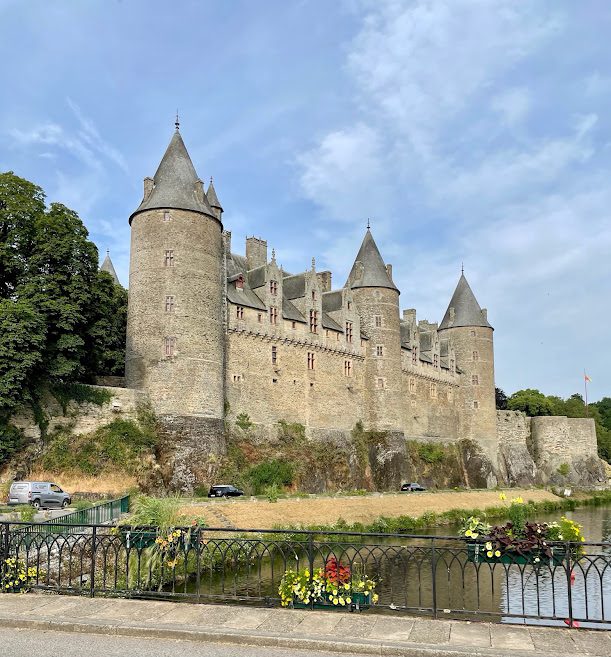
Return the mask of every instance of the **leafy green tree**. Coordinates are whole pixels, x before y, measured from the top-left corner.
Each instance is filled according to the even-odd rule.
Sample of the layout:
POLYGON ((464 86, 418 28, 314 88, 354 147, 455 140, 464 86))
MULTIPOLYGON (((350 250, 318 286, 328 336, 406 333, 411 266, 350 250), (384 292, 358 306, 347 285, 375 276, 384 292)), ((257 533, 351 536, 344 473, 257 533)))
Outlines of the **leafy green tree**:
POLYGON ((508 398, 506 394, 501 388, 495 387, 495 392, 496 410, 506 410, 507 408, 508 398))
POLYGON ((31 399, 31 384, 35 369, 41 365, 46 337, 46 326, 44 317, 26 300, 1 299, 0 304, 0 424, 6 421, 10 413, 23 402, 31 399))
POLYGON ((122 376, 124 371, 128 292, 121 286, 116 284, 112 277, 106 272, 99 272, 93 288, 92 316, 87 336, 89 346, 87 368, 90 378, 96 374, 122 376))
POLYGON ((30 257, 33 252, 37 221, 45 212, 44 195, 42 189, 31 183, 16 176, 11 172, 0 174, 0 298, 5 299, 14 297, 19 286, 27 274, 30 257))
POLYGON ((590 403, 590 407, 596 407, 600 415, 601 421, 602 426, 611 431, 611 397, 604 397, 598 402, 591 404, 590 403))
POLYGON ((552 402, 542 393, 538 390, 534 389, 524 389, 516 392, 510 396, 507 405, 509 410, 517 410, 525 412, 529 416, 543 416, 552 415, 554 410, 552 402))

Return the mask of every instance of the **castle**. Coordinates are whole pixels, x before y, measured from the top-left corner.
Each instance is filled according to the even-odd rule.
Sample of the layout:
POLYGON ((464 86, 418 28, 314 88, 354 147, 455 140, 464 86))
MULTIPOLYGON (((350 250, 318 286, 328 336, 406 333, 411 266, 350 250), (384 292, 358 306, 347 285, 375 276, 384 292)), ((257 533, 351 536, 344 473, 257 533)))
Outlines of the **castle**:
MULTIPOLYGON (((195 170, 177 125, 169 145, 153 178, 145 178, 143 200, 130 217, 131 245, 126 363, 126 387, 145 392, 160 420, 183 442, 183 466, 188 468, 198 445, 219 448, 225 427, 246 415, 259 433, 273 432, 279 421, 302 424, 310 438, 336 440, 349 433, 360 420, 366 430, 381 431, 397 439, 450 442, 466 439, 476 442, 491 465, 489 483, 511 478, 511 460, 502 451, 532 453, 532 429, 520 418, 496 413, 495 401, 493 328, 462 273, 441 324, 418 320, 414 308, 400 312, 399 295, 390 264, 385 264, 368 227, 345 285, 334 288, 330 271, 317 271, 314 259, 309 270, 293 274, 282 269, 264 239, 247 237, 244 256, 232 252, 231 233, 223 227, 223 209, 211 180, 206 191, 195 170)), ((592 434, 588 433, 583 458, 592 457, 592 434)))

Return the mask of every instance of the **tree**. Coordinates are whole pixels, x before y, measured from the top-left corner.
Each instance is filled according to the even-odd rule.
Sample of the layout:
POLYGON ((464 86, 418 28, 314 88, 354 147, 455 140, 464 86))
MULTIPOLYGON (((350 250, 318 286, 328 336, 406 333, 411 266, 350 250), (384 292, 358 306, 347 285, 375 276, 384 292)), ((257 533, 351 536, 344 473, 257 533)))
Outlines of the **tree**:
POLYGON ((495 387, 495 391, 496 409, 499 410, 506 410, 507 406, 508 398, 506 394, 501 388, 495 387))
POLYGON ((545 395, 536 389, 525 389, 517 392, 510 396, 507 406, 511 410, 517 410, 525 412, 529 416, 545 416, 553 414, 553 405, 545 395))
POLYGON ((606 429, 611 431, 611 397, 604 397, 598 402, 588 405, 591 407, 596 407, 599 413, 600 413, 601 423, 606 429))
POLYGON ((87 336, 89 346, 87 368, 90 378, 96 374, 122 376, 124 372, 127 313, 127 291, 121 286, 115 283, 114 279, 106 272, 99 272, 93 288, 93 300, 92 307, 93 311, 87 336))

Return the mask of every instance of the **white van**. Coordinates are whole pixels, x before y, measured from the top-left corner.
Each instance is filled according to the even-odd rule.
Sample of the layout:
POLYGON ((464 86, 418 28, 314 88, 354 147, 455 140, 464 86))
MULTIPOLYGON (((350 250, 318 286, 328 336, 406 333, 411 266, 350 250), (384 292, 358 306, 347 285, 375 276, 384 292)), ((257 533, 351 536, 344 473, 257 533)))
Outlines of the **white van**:
POLYGON ((8 505, 30 504, 36 509, 43 508, 54 508, 58 507, 65 508, 71 503, 71 498, 70 494, 63 491, 57 484, 50 482, 40 482, 18 481, 12 483, 10 489, 7 501, 8 505))

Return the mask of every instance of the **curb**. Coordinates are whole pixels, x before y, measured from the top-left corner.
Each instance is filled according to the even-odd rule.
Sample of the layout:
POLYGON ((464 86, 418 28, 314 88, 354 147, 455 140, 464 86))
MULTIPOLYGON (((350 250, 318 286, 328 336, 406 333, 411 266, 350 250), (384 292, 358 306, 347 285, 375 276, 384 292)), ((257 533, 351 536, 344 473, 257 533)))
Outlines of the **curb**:
MULTIPOLYGON (((86 634, 98 634, 115 636, 182 640, 198 642, 211 642, 264 647, 276 647, 293 649, 399 657, 506 657, 506 653, 490 648, 455 647, 427 644, 405 643, 398 642, 390 644, 379 641, 363 639, 327 639, 309 636, 294 637, 278 636, 270 633, 256 632, 217 630, 211 628, 203 629, 197 626, 185 626, 180 629, 157 627, 126 623, 120 625, 91 621, 86 622, 53 620, 41 620, 0 617, 0 627, 19 629, 28 629, 86 634)), ((533 657, 534 651, 512 651, 512 657, 533 657)), ((556 653, 548 653, 550 657, 557 657, 556 653)), ((537 657, 546 657, 541 653, 537 653, 537 657)))

